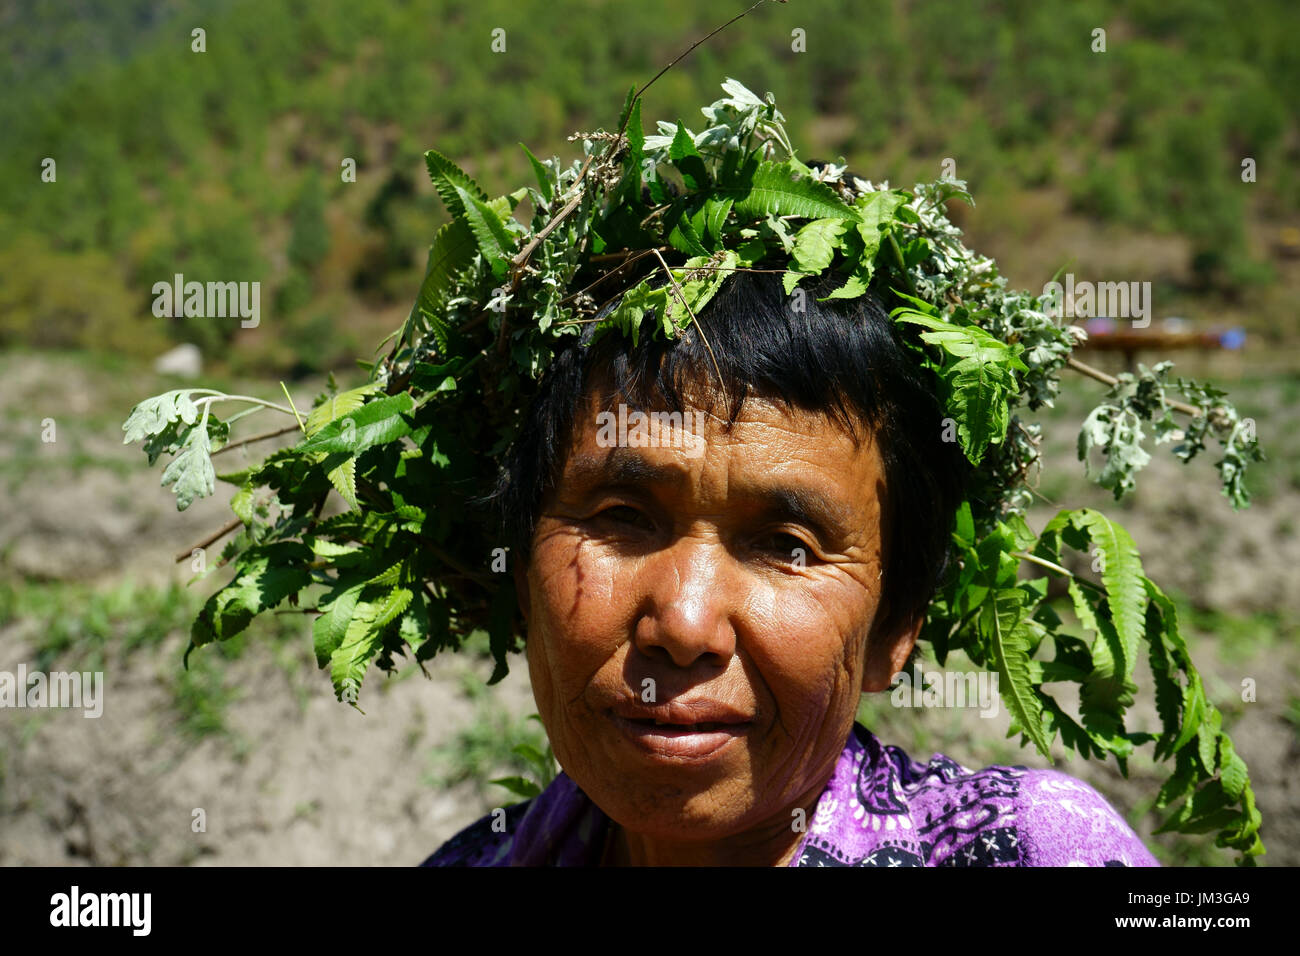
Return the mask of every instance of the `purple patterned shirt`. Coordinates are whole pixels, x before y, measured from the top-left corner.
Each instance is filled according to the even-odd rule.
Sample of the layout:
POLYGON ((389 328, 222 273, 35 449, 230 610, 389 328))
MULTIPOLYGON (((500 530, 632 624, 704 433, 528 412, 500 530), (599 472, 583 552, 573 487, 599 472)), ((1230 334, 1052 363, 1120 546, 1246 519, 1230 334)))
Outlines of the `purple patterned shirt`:
MULTIPOLYGON (((1058 771, 996 766, 974 772, 937 753, 925 765, 910 759, 899 747, 881 744, 865 727, 855 724, 790 866, 1159 866, 1156 860, 1118 813, 1091 786, 1058 771)), ((422 864, 426 866, 598 866, 610 819, 562 772, 540 796, 491 814, 462 830, 422 864)))

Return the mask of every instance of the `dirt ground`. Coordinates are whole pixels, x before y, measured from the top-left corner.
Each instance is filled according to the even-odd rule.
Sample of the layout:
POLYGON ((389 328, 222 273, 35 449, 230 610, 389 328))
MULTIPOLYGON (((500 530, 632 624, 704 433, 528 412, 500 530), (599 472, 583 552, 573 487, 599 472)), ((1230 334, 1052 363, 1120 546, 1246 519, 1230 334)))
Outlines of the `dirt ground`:
MULTIPOLYGON (((178 731, 174 687, 185 631, 172 627, 147 648, 111 649, 105 660, 105 708, 101 719, 85 719, 78 710, 0 711, 0 864, 408 865, 417 863, 459 829, 507 798, 499 787, 430 784, 431 752, 451 742, 477 718, 464 690, 469 674, 487 675, 482 662, 440 658, 429 667, 429 679, 409 667, 395 680, 371 675, 361 694, 365 715, 335 701, 326 676, 315 669, 306 625, 300 641, 250 648, 221 666, 235 697, 225 705, 226 732, 195 736, 178 731)), ((1300 610, 1300 541, 1293 523, 1300 487, 1283 475, 1254 509, 1235 515, 1216 491, 1207 463, 1191 479, 1161 451, 1130 506, 1115 506, 1072 485, 1046 490, 1104 508, 1132 531, 1154 579, 1230 616, 1190 627, 1193 652, 1250 773, 1265 823, 1266 865, 1300 864, 1296 771, 1300 764, 1300 658, 1294 625, 1300 610), (1240 702, 1241 679, 1257 681, 1257 702, 1240 702)), ((228 490, 179 514, 137 447, 122 447, 120 424, 133 401, 162 389, 128 369, 71 356, 0 355, 0 463, 6 504, 0 509, 0 580, 16 592, 69 580, 106 588, 125 582, 158 587, 191 577, 173 554, 227 521, 228 490), (53 444, 38 439, 47 417, 61 430, 53 444)), ((984 722, 949 714, 913 728, 895 711, 876 733, 907 748, 929 744, 968 765, 1002 752, 1028 765, 1045 765, 1029 751, 1019 751, 984 722)), ((1127 782, 1112 768, 1074 760, 1061 768, 1094 783, 1173 862, 1230 862, 1222 850, 1182 860, 1185 842, 1151 835, 1152 814, 1141 815, 1161 779, 1137 766, 1127 782)), ((31 616, 0 614, 0 670, 33 665, 46 636, 31 616)), ((518 718, 535 710, 521 659, 490 696, 491 707, 518 718)), ((1274 422, 1293 421, 1300 404, 1293 382, 1259 392, 1274 422)), ((1077 472, 1068 434, 1049 451, 1060 471, 1077 472)), ((1295 468, 1294 445, 1283 445, 1281 469, 1295 468)), ((1051 509, 1032 515, 1038 526, 1051 509)))

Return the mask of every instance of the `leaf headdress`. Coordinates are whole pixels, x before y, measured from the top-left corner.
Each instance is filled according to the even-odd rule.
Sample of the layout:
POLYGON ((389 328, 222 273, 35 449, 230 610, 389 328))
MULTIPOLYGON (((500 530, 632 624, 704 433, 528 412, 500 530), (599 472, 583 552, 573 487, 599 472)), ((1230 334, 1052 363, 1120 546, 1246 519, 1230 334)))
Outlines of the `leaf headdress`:
POLYGON ((1238 508, 1247 502, 1241 473, 1260 454, 1249 430, 1220 391, 1192 382, 1167 382, 1168 363, 1112 380, 1071 356, 1083 331, 1061 323, 1048 296, 1009 289, 995 262, 968 249, 946 214, 946 202, 971 199, 962 181, 945 179, 908 190, 873 184, 834 164, 807 165, 796 156, 774 100, 727 78, 700 131, 667 121, 645 136, 640 95, 629 91, 616 131, 580 134, 584 156, 570 165, 526 153, 537 183, 493 199, 456 163, 432 149, 425 155, 430 176, 452 219, 434 235, 417 301, 361 388, 323 393, 305 417, 271 402, 201 389, 176 390, 138 404, 125 425, 127 441, 143 440, 151 465, 163 451, 175 455, 162 480, 174 484, 181 510, 220 479, 235 485, 233 537, 220 556, 233 575, 205 604, 193 625, 190 649, 229 638, 286 599, 312 615, 315 652, 341 699, 354 704, 369 666, 390 670, 401 653, 423 661, 486 630, 500 680, 518 643, 517 609, 503 554, 480 545, 495 536, 463 501, 492 482, 551 356, 586 323, 636 339, 648 315, 656 337, 680 336, 733 272, 778 262, 791 296, 804 278, 832 270, 844 278, 830 299, 879 294, 921 366, 930 372, 953 436, 974 469, 973 489, 952 527, 953 570, 934 596, 922 634, 941 664, 956 649, 996 673, 1013 728, 1048 757, 1055 737, 1085 758, 1113 755, 1122 771, 1141 745, 1174 767, 1155 804, 1173 808, 1161 829, 1208 833, 1249 859, 1263 850, 1249 777, 1188 654, 1173 603, 1146 575, 1130 535, 1094 509, 1062 510, 1036 534, 1024 519, 1039 461, 1041 425, 1025 415, 1053 402, 1067 366, 1107 380, 1111 388, 1078 437, 1082 459, 1097 450, 1106 462, 1097 480, 1122 496, 1145 461, 1143 422, 1152 426, 1158 441, 1176 434, 1173 411, 1191 415, 1175 453, 1186 462, 1214 438, 1225 448, 1219 467, 1224 492, 1238 508), (246 469, 216 476, 211 456, 264 436, 234 442, 212 407, 231 400, 294 414, 299 441, 246 469), (1146 655, 1161 725, 1156 732, 1131 730, 1124 720, 1136 694, 1135 667, 1146 655), (1048 580, 1064 577, 1081 634, 1067 628, 1047 600, 1048 580), (1077 719, 1063 708, 1046 686, 1060 681, 1078 685, 1077 719), (1070 550, 1093 557, 1094 578, 1067 570, 1070 550), (332 490, 348 509, 325 515, 332 490), (515 218, 524 199, 532 209, 528 223, 515 218), (1194 405, 1169 397, 1176 388, 1194 405))

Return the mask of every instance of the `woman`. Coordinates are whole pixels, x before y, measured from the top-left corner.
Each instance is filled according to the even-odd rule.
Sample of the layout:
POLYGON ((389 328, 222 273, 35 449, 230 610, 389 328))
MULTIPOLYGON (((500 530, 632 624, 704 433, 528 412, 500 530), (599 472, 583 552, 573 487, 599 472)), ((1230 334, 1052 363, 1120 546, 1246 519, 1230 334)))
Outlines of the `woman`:
POLYGON ((1060 772, 1000 766, 972 772, 940 754, 921 764, 853 722, 861 692, 881 692, 906 667, 947 554, 948 534, 968 467, 956 444, 944 441, 941 409, 875 297, 817 302, 839 283, 830 273, 806 285, 806 296, 786 297, 778 275, 741 272, 731 277, 698 317, 708 343, 694 330, 670 342, 607 336, 561 353, 550 368, 494 496, 514 545, 516 588, 527 625, 527 659, 537 706, 563 773, 537 798, 482 818, 440 848, 425 865, 1157 865, 1135 834, 1094 789, 1060 772), (614 414, 638 423, 610 442, 614 414), (682 436, 673 417, 636 417, 635 412, 701 412, 681 417, 682 436))

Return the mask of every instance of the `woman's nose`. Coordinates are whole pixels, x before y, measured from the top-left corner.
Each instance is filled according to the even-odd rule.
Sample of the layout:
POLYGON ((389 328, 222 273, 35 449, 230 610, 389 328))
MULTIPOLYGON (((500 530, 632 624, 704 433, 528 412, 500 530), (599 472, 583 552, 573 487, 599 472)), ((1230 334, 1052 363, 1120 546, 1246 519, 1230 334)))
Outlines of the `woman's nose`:
POLYGON ((638 621, 636 642, 639 650, 651 658, 667 657, 678 667, 689 668, 702 660, 714 665, 725 666, 735 652, 735 634, 730 610, 734 605, 734 583, 726 581, 726 551, 719 543, 683 536, 659 554, 645 569, 650 585, 650 597, 645 615, 638 621))

